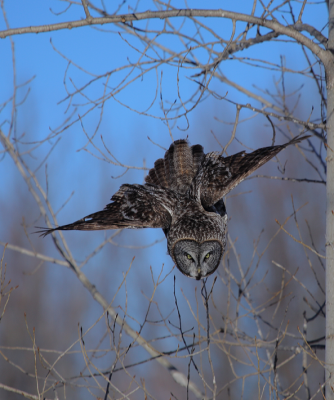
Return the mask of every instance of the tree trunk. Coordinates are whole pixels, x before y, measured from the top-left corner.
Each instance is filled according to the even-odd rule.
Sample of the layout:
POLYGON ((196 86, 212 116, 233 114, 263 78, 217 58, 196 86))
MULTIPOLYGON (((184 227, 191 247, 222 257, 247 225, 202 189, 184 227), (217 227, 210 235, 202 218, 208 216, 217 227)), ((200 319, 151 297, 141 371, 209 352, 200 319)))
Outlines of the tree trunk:
MULTIPOLYGON (((330 65, 326 65, 326 80, 328 96, 327 111, 327 142, 328 146, 327 151, 327 196, 326 219, 326 310, 326 379, 328 383, 326 387, 326 400, 334 400, 334 392, 332 388, 334 388, 334 246, 334 156, 334 116, 333 112, 334 108, 334 66, 331 62, 330 65)), ((329 0, 329 31, 328 50, 333 52, 334 48, 334 0, 329 0)))

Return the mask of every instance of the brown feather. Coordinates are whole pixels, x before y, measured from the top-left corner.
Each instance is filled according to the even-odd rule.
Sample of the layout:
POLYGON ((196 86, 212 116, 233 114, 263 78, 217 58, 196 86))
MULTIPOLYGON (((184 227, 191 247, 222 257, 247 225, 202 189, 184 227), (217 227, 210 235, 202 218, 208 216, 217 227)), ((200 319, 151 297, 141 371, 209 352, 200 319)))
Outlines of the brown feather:
POLYGON ((174 141, 166 152, 164 158, 158 159, 145 179, 146 185, 136 185, 124 184, 111 198, 112 202, 106 206, 104 210, 91 214, 73 223, 57 227, 53 229, 43 229, 37 232, 44 236, 56 230, 95 230, 129 228, 162 228, 167 238, 167 245, 168 251, 181 272, 188 276, 198 279, 202 279, 214 272, 218 267, 226 245, 227 216, 223 197, 253 172, 288 146, 296 144, 310 136, 303 136, 292 140, 286 144, 262 148, 250 153, 241 152, 225 158, 218 153, 209 153, 205 155, 201 145, 189 146, 185 139, 174 141), (203 260, 198 264, 189 264, 188 251, 198 260, 203 260), (208 258, 203 257, 209 254, 208 258))

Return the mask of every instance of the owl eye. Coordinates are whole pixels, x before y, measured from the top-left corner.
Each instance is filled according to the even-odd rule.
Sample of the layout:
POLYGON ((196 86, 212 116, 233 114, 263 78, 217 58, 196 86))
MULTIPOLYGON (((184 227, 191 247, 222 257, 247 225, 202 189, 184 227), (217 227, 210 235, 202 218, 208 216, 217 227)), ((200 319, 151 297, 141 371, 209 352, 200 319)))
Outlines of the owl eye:
POLYGON ((207 253, 205 257, 205 259, 209 259, 211 254, 209 253, 207 253))
POLYGON ((187 259, 189 260, 193 260, 192 256, 189 254, 187 254, 187 259))

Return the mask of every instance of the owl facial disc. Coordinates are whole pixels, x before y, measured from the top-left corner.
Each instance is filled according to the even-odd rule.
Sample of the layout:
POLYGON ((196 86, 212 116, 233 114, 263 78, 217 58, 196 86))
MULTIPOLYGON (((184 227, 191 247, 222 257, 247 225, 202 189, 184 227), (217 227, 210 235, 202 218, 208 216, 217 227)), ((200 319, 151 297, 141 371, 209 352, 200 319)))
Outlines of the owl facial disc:
POLYGON ((200 243, 194 240, 185 239, 187 240, 179 240, 174 247, 174 258, 178 267, 182 273, 192 278, 199 280, 205 278, 211 274, 217 269, 220 262, 223 251, 222 246, 219 241, 214 240, 206 241, 200 243))

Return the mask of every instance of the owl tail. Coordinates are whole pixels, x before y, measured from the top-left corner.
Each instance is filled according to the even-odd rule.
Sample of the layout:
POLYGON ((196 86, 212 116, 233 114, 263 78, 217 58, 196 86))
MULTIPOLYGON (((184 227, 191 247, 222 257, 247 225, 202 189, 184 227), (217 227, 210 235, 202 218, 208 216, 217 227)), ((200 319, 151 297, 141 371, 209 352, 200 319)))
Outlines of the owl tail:
POLYGON ((159 159, 155 162, 154 167, 149 172, 145 180, 148 183, 171 189, 182 194, 186 193, 190 186, 193 179, 196 174, 201 163, 204 157, 203 147, 200 145, 189 146, 187 140, 181 139, 172 143, 168 150, 167 150, 163 159, 159 159))

